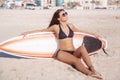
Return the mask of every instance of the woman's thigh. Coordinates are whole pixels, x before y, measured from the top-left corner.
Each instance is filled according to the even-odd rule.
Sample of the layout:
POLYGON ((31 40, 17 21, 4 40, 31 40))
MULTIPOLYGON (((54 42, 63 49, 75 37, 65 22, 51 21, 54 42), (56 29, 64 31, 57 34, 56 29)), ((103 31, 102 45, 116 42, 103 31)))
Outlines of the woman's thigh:
POLYGON ((68 64, 72 65, 73 64, 78 60, 80 60, 78 58, 71 54, 67 52, 61 51, 59 51, 57 57, 57 59, 68 64))

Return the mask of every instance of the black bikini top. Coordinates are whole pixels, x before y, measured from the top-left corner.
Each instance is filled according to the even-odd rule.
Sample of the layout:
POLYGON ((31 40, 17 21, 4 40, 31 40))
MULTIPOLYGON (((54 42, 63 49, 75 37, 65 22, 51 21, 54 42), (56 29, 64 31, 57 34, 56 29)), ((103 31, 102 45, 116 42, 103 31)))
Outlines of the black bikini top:
POLYGON ((59 39, 70 38, 72 38, 74 36, 74 32, 72 31, 68 25, 67 25, 69 29, 69 33, 68 36, 64 33, 60 25, 58 26, 60 27, 59 34, 59 39))

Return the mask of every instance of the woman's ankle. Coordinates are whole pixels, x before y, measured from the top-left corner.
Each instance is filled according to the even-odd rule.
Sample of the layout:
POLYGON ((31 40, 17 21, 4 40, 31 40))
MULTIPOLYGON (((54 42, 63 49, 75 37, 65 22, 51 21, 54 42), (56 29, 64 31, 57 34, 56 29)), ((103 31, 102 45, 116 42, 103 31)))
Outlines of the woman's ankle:
POLYGON ((94 66, 91 66, 87 68, 94 73, 97 71, 94 69, 94 66))
POLYGON ((89 76, 93 74, 94 74, 94 73, 90 71, 88 74, 85 74, 89 76))
POLYGON ((90 66, 88 67, 89 69, 94 68, 94 66, 90 66))

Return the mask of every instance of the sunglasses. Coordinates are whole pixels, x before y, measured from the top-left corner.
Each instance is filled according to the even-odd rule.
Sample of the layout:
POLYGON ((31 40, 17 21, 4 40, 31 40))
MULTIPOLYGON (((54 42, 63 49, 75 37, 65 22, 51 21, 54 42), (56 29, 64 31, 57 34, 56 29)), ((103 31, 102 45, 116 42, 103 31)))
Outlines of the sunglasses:
POLYGON ((66 12, 61 15, 64 17, 69 14, 66 12))

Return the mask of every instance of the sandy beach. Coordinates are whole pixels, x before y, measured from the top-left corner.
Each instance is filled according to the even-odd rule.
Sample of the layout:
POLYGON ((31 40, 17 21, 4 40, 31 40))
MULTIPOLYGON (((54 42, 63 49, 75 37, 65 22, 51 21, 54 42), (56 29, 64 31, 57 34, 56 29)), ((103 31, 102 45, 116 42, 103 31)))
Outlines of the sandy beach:
MULTIPOLYGON (((108 46, 106 50, 110 56, 106 56, 103 52, 104 51, 99 51, 98 54, 91 56, 90 57, 94 66, 98 72, 99 72, 103 75, 104 79, 105 80, 120 80, 120 42, 119 44, 120 38, 120 14, 120 10, 65 10, 69 13, 69 18, 68 22, 70 22, 80 29, 95 33, 100 35, 108 41, 108 46)), ((0 57, 0 80, 98 80, 85 75, 71 67, 71 66, 54 59, 50 58, 40 59, 22 59, 10 58, 0 57)), ((10 38, 17 36, 26 31, 46 28, 49 24, 53 14, 56 10, 18 10, 6 10, 2 9, 4 10, 0 10, 0 42, 4 41, 10 38)))

